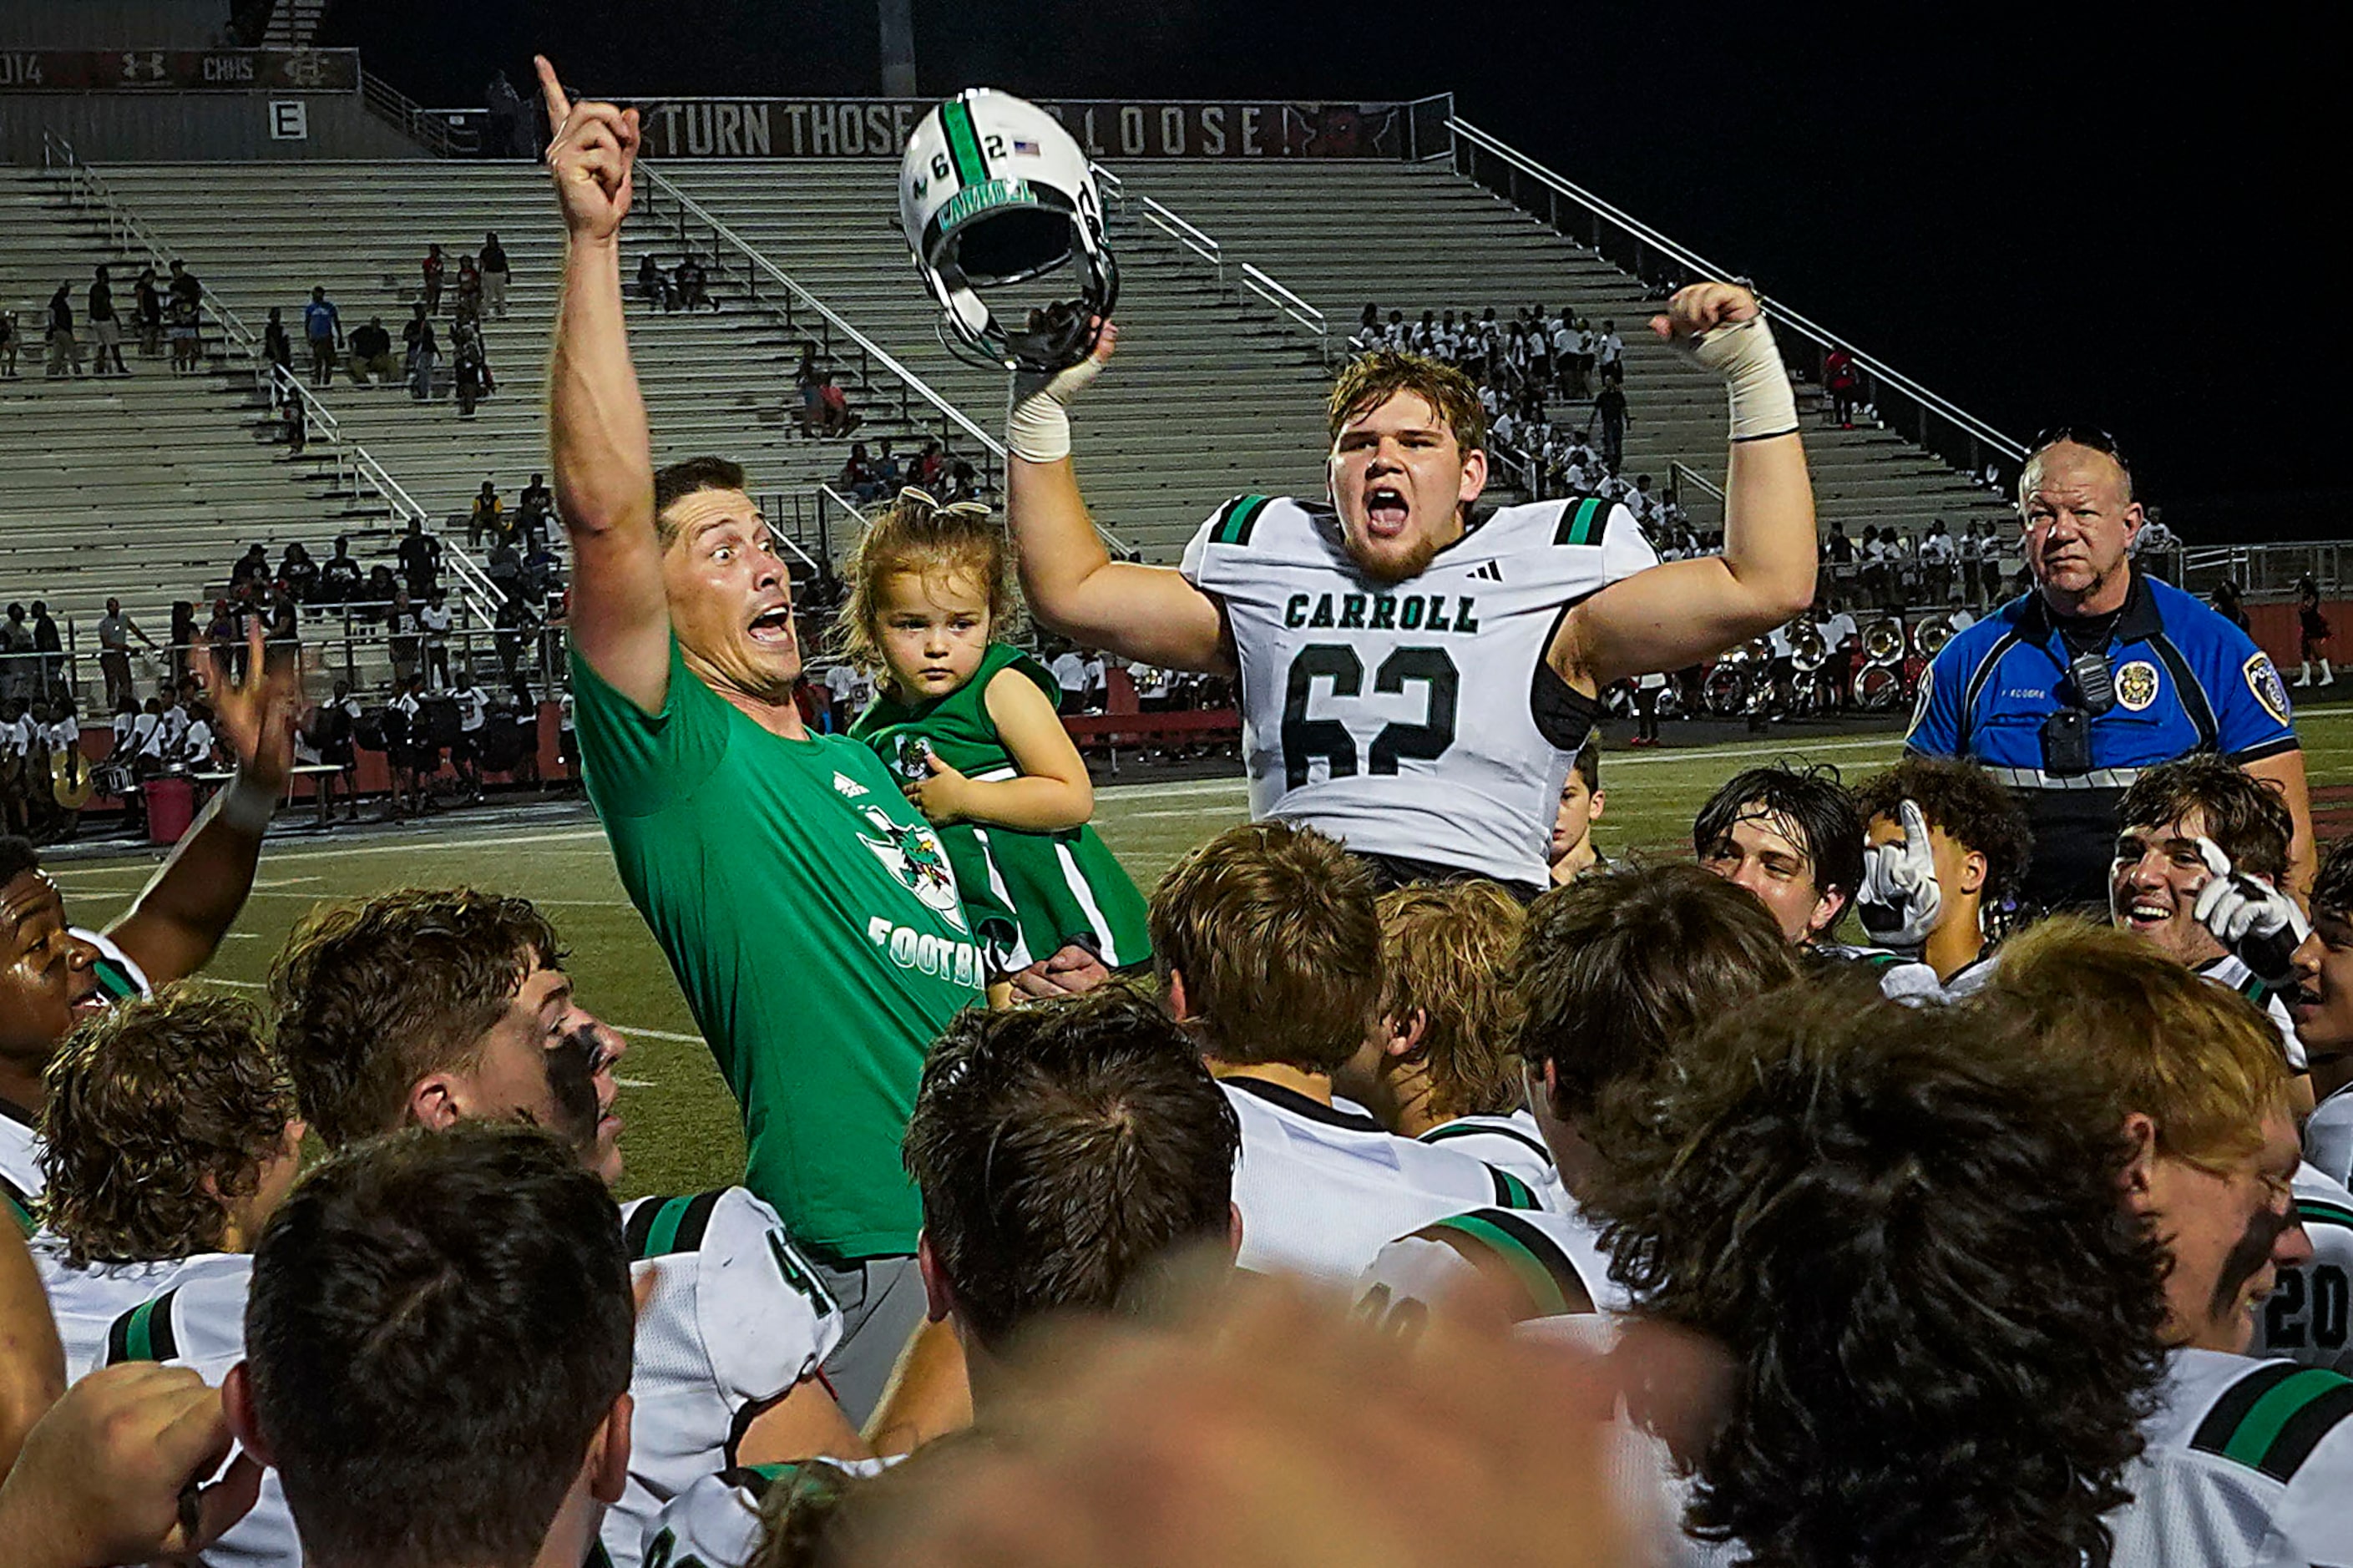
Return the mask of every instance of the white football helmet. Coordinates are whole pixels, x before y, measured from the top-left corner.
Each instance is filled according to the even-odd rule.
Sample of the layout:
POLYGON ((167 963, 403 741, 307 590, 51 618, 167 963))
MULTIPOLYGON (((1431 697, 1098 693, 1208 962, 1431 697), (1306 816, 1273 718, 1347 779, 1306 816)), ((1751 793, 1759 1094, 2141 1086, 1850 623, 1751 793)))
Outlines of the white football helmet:
POLYGON ((962 357, 1007 368, 1051 373, 1086 358, 1117 299, 1117 267, 1105 245, 1101 198, 1089 162, 1071 136, 1050 115, 1021 98, 975 88, 948 100, 925 117, 910 136, 900 171, 901 218, 915 265, 944 312, 944 342, 962 357), (997 322, 977 289, 1029 282, 1068 263, 1075 264, 1079 297, 1050 303, 1011 331, 997 322))

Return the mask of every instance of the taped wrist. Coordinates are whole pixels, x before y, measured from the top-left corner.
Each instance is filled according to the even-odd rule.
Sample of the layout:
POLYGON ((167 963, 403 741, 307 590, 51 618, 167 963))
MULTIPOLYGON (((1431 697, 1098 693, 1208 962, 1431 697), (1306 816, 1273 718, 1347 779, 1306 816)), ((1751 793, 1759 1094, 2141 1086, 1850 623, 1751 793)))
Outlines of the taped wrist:
POLYGON ((1046 387, 1020 395, 1018 388, 1008 415, 1007 445, 1010 453, 1030 462, 1050 463, 1069 458, 1071 449, 1070 419, 1066 406, 1046 387))
POLYGON ((255 783, 240 772, 224 795, 219 814, 231 826, 258 837, 264 832, 274 815, 279 799, 276 793, 255 783))
POLYGON ((1760 315, 1744 322, 1717 327, 1691 341, 1684 352, 1695 362, 1720 376, 1727 385, 1730 416, 1730 438, 1736 443, 1796 433, 1799 426, 1793 389, 1768 325, 1760 315))

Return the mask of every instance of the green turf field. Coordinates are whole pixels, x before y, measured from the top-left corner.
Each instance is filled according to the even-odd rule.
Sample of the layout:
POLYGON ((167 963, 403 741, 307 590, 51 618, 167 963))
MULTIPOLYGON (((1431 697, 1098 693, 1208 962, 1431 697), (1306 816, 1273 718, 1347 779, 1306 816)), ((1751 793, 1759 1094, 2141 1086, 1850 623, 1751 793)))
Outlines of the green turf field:
MULTIPOLYGON (((353 838, 350 843, 292 840, 266 853, 250 903, 210 973, 219 983, 256 990, 290 926, 312 905, 406 885, 472 883, 538 900, 565 937, 583 1002, 632 1039, 621 1068, 629 1193, 694 1191, 734 1180, 742 1157, 739 1121, 655 943, 625 898, 600 835, 592 825, 470 830, 462 812, 428 829, 353 838)), ((1894 758, 1900 741, 1886 737, 1788 740, 1608 755, 1602 767, 1607 812, 1596 837, 1612 857, 1630 849, 1687 854, 1689 821, 1700 802, 1737 768, 1787 756, 1835 763, 1852 782, 1894 758)), ((1097 827, 1145 889, 1187 847, 1247 814, 1240 779, 1104 786, 1098 791, 1097 827)), ((121 910, 153 870, 153 854, 110 860, 76 859, 55 868, 76 923, 102 924, 121 910)), ((2353 709, 2306 712, 2298 721, 2315 787, 2353 781, 2353 709)), ((777 963, 796 961, 790 932, 777 932, 777 963)))

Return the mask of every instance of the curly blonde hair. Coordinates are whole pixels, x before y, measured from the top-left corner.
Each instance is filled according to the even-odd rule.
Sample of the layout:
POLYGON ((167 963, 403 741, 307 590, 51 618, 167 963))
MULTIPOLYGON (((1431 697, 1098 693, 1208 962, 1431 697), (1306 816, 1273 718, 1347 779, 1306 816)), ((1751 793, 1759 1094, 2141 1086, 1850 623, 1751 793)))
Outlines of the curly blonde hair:
POLYGON ((1412 1056, 1428 1066, 1431 1113, 1448 1120, 1466 1115, 1507 1113, 1523 1104, 1521 1067, 1514 1047, 1521 1008, 1512 983, 1525 913, 1516 900, 1493 881, 1401 888, 1384 895, 1378 902, 1386 985, 1383 1012, 1398 1026, 1419 1010, 1426 1022, 1412 1056))
POLYGON ((879 635, 881 584, 893 575, 911 572, 929 584, 961 576, 971 578, 986 590, 991 638, 1002 641, 1014 632, 1019 609, 1012 584, 1010 543, 1003 525, 976 506, 936 506, 918 492, 903 491, 899 499, 870 519, 846 568, 849 594, 832 634, 833 649, 845 662, 874 671, 884 668, 879 635))

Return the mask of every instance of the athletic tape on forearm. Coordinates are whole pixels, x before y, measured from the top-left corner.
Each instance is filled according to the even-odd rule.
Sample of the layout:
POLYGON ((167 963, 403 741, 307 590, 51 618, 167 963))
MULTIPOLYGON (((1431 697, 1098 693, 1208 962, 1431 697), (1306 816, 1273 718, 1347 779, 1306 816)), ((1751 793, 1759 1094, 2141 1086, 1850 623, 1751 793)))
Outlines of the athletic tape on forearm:
POLYGON ((1793 390, 1768 325, 1760 315, 1745 322, 1715 328, 1691 342, 1685 351, 1691 359, 1722 377, 1727 385, 1730 412, 1730 439, 1741 442, 1795 433, 1799 427, 1793 390))
POLYGON ((1049 390, 1040 389, 1015 398, 1008 411, 1006 443, 1010 453, 1031 462, 1049 463, 1069 458, 1071 449, 1071 425, 1067 409, 1049 390))
POLYGON ((232 826, 256 836, 263 834, 273 816, 278 802, 277 793, 258 784, 240 772, 222 799, 220 816, 232 826))

